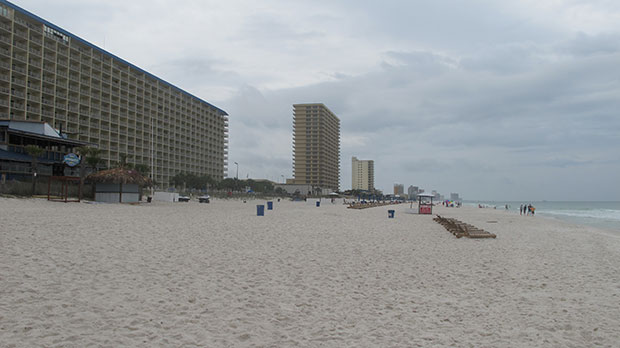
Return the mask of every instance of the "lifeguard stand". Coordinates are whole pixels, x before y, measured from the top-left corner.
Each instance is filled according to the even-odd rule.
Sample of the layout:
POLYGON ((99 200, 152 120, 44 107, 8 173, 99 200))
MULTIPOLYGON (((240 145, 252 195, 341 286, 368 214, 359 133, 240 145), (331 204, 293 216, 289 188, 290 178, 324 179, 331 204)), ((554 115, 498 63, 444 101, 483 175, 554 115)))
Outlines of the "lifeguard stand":
POLYGON ((433 201, 434 195, 426 193, 420 193, 422 194, 418 194, 418 214, 432 214, 433 201))

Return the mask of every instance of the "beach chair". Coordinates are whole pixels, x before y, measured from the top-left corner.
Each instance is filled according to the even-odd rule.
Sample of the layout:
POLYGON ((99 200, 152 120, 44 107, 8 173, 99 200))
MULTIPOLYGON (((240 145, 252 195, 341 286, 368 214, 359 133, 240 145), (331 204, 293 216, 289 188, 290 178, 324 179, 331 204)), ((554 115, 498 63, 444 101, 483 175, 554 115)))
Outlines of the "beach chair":
POLYGON ((452 233, 455 237, 459 238, 463 237, 479 239, 477 238, 496 238, 496 235, 488 232, 482 229, 480 229, 472 225, 462 222, 457 219, 451 218, 445 218, 438 215, 433 220, 444 226, 445 229, 452 233))

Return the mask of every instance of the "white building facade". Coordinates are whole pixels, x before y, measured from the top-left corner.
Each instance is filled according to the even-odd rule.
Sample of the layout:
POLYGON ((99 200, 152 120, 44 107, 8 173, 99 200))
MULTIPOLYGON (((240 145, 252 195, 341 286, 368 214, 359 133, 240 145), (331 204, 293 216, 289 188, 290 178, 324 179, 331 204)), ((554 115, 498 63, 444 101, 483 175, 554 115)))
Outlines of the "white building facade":
POLYGON ((352 190, 359 190, 374 191, 374 160, 359 160, 355 157, 352 157, 352 190))

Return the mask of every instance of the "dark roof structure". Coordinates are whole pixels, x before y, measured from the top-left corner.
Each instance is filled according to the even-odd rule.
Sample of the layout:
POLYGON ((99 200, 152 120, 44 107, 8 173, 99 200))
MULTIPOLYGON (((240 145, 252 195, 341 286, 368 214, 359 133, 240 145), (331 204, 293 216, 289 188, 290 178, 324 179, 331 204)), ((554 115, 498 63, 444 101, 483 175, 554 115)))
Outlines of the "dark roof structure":
POLYGON ((29 138, 52 142, 56 144, 60 144, 70 146, 93 146, 94 144, 84 141, 66 138, 60 134, 48 124, 44 122, 34 121, 16 120, 0 119, 0 129, 6 129, 7 133, 28 137, 29 138))

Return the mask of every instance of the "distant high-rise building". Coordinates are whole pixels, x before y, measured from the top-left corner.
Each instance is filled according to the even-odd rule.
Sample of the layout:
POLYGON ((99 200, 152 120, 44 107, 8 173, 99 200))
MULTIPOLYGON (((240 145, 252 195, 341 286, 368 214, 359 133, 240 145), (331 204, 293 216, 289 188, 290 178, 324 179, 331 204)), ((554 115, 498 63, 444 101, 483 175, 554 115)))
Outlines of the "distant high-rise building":
POLYGON ((408 193, 409 199, 416 200, 419 192, 419 187, 417 186, 409 186, 408 189, 408 193))
POLYGON ((374 160, 359 160, 355 157, 352 157, 352 190, 361 190, 374 191, 374 160))
POLYGON ((455 201, 460 201, 460 198, 458 193, 451 193, 450 196, 450 200, 455 201))
POLYGON ((404 185, 402 184, 394 184, 394 195, 403 195, 404 193, 404 185))
POLYGON ((337 116, 321 103, 315 104, 293 104, 294 111, 293 120, 293 161, 294 183, 311 185, 316 188, 335 190, 339 189, 340 140, 340 122, 337 116))

